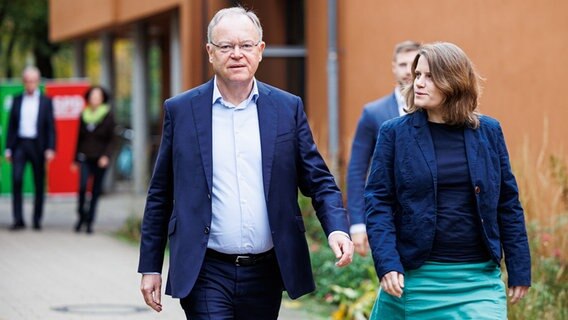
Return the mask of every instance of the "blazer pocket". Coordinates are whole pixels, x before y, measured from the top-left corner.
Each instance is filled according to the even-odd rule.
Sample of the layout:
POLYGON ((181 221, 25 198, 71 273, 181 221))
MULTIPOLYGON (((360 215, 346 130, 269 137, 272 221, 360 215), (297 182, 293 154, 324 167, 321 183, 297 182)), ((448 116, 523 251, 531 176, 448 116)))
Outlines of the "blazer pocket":
POLYGON ((283 134, 278 135, 276 138, 276 143, 278 143, 290 140, 296 137, 296 131, 294 130, 291 131, 283 134))
POLYGON ((304 233, 306 232, 304 223, 303 218, 302 216, 295 216, 296 222, 297 225, 300 231, 300 232, 304 233))
POLYGON ((174 218, 170 220, 168 224, 168 236, 170 236, 175 233, 176 225, 177 218, 174 218))

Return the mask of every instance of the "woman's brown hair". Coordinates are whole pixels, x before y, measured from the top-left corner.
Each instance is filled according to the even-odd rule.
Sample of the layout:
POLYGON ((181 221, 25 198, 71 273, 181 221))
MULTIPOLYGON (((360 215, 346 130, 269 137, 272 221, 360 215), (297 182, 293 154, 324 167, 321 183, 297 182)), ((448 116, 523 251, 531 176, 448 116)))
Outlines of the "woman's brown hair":
MULTIPOLYGON (((479 127, 478 101, 481 91, 479 83, 481 79, 475 70, 471 61, 463 51, 457 46, 451 43, 443 42, 437 42, 422 46, 412 65, 412 74, 413 82, 416 77, 415 71, 419 58, 422 57, 427 60, 434 85, 441 91, 444 97, 442 103, 444 122, 450 125, 456 125, 467 126, 473 128, 479 127)), ((410 85, 404 89, 407 106, 407 112, 412 113, 423 109, 414 104, 414 86, 410 85)))

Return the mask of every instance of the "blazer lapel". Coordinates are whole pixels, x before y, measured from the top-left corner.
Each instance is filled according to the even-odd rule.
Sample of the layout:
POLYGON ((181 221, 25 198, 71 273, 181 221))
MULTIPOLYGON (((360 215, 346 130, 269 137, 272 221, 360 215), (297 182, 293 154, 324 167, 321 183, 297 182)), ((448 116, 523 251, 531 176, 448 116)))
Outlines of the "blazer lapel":
POLYGON ((199 93, 195 98, 191 100, 191 108, 193 112, 193 116, 198 139, 201 158, 208 186, 210 193, 212 190, 212 104, 211 100, 213 96, 213 80, 211 80, 204 86, 203 86, 199 93))
POLYGON ((271 92, 269 88, 259 81, 257 81, 259 96, 257 100, 257 107, 259 122, 259 129, 261 142, 262 164, 263 181, 265 198, 268 203, 268 198, 272 165, 274 157, 276 134, 277 134, 278 114, 277 106, 272 99, 270 95, 271 92))
POLYGON ((413 127, 415 128, 414 137, 422 153, 431 172, 434 184, 436 191, 437 181, 437 165, 435 157, 434 147, 429 128, 427 122, 427 116, 425 112, 417 112, 413 114, 413 127))
POLYGON ((475 170, 478 157, 480 134, 479 129, 475 130, 467 127, 464 131, 464 135, 466 154, 470 176, 471 181, 473 186, 475 185, 476 177, 476 170, 475 170))
POLYGON ((43 120, 46 115, 46 111, 47 107, 45 106, 46 102, 45 97, 42 95, 41 94, 39 100, 38 113, 37 124, 36 124, 38 132, 39 133, 41 129, 41 124, 43 124, 43 120))

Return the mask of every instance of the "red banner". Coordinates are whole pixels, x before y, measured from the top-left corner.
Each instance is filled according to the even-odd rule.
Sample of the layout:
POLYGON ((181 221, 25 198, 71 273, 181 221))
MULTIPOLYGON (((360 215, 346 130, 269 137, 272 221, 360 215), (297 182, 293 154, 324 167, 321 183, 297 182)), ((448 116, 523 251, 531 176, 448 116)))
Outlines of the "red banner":
POLYGON ((52 98, 56 125, 56 153, 55 157, 48 167, 48 184, 47 189, 49 194, 76 194, 78 190, 78 185, 79 173, 71 170, 71 166, 74 158, 78 133, 79 121, 79 117, 82 110, 85 106, 84 94, 90 85, 85 82, 63 82, 55 81, 46 83, 46 94, 52 98))

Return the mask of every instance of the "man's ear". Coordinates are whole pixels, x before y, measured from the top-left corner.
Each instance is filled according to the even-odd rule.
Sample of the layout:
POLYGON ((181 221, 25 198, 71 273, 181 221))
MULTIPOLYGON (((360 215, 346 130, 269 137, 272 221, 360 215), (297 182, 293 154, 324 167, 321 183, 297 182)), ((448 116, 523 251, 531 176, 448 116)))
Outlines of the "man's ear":
POLYGON ((206 50, 208 54, 210 64, 211 63, 213 62, 213 54, 212 50, 213 50, 212 46, 208 43, 207 45, 206 43, 206 50))

